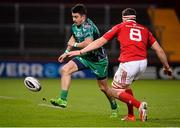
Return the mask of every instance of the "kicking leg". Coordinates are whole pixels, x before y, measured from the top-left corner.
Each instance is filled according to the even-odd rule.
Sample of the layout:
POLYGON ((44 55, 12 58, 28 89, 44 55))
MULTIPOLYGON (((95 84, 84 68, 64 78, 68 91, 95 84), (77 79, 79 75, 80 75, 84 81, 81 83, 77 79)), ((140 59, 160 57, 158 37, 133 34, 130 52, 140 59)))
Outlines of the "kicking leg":
POLYGON ((68 63, 64 65, 61 69, 61 90, 60 97, 57 99, 51 99, 50 101, 53 105, 58 106, 65 108, 67 105, 67 101, 68 91, 70 87, 71 79, 71 74, 76 71, 78 70, 76 63, 72 61, 69 61, 68 63))

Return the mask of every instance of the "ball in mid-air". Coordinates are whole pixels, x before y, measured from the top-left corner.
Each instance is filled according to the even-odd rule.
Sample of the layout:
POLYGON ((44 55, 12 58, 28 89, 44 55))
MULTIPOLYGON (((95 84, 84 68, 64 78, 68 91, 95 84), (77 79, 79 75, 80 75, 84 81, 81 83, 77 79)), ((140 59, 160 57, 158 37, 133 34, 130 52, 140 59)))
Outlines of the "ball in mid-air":
POLYGON ((36 78, 32 77, 27 77, 24 79, 24 83, 27 88, 32 91, 37 92, 41 90, 41 84, 40 83, 36 78))

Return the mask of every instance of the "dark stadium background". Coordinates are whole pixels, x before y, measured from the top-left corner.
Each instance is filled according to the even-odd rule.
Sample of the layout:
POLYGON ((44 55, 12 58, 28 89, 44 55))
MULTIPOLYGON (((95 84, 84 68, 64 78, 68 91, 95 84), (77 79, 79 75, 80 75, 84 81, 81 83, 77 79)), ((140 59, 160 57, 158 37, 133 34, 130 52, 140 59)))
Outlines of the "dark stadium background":
MULTIPOLYGON (((138 21, 149 28, 157 38, 160 43, 163 47, 168 47, 167 45, 162 43, 168 41, 163 39, 164 30, 167 28, 162 25, 157 26, 152 23, 152 15, 150 18, 148 11, 154 9, 170 9, 174 10, 179 21, 179 0, 136 0, 138 1, 130 0, 63 0, 0 0, 0 57, 1 67, 4 63, 6 66, 8 62, 16 64, 15 68, 17 68, 19 64, 25 62, 29 65, 34 62, 40 62, 42 65, 46 63, 56 63, 58 56, 64 52, 66 45, 67 40, 70 35, 70 26, 72 22, 71 19, 70 8, 75 4, 79 3, 83 3, 87 6, 88 10, 88 15, 97 25, 100 29, 102 35, 107 30, 112 26, 120 22, 121 22, 121 12, 124 8, 128 7, 132 7, 136 9, 138 14, 138 21)), ((105 47, 108 52, 110 60, 109 75, 112 76, 118 64, 117 58, 118 56, 118 45, 114 39, 112 43, 108 43, 105 47)), ((172 54, 174 54, 173 47, 169 50, 166 48, 165 50, 171 65, 172 65, 176 72, 172 74, 176 75, 175 79, 180 79, 179 67, 180 61, 180 54, 177 47, 180 47, 179 43, 180 39, 175 41, 174 49, 176 49, 177 55, 172 59, 172 54)), ((150 71, 148 70, 153 70, 156 75, 151 76, 151 78, 163 78, 161 73, 161 65, 154 52, 150 49, 148 50, 149 56, 148 55, 149 65, 154 67, 148 69, 147 77, 150 71)), ((2 77, 6 77, 5 68, 2 77)), ((25 76, 28 74, 24 74, 16 76, 17 77, 25 76)), ((180 34, 178 30, 174 35, 180 34)), ((50 68, 49 70, 53 70, 56 68, 50 68)), ((168 40, 169 45, 172 42, 168 40)))
POLYGON ((1 3, 18 3, 16 2, 21 3, 56 3, 73 4, 79 3, 90 4, 102 4, 106 3, 111 4, 153 4, 158 6, 159 7, 171 7, 177 9, 178 12, 179 6, 179 1, 177 0, 145 0, 147 1, 143 0, 136 0, 138 1, 130 0, 97 0, 99 1, 95 0, 67 0, 69 1, 65 0, 0 0, 1 3))
MULTIPOLYGON (((0 0, 0 127, 180 127, 180 97, 179 93, 180 87, 180 34, 179 21, 180 11, 179 0, 0 0), (142 123, 139 119, 138 114, 138 110, 135 110, 136 122, 126 122, 120 120, 127 114, 127 106, 121 102, 117 101, 120 106, 117 119, 109 118, 110 111, 109 104, 104 94, 100 92, 95 79, 88 79, 95 77, 88 71, 86 71, 73 74, 73 78, 84 78, 82 79, 73 79, 68 98, 68 107, 64 109, 55 107, 50 104, 49 99, 58 97, 60 90, 59 70, 62 65, 56 61, 58 56, 64 52, 67 40, 70 34, 69 30, 72 22, 71 19, 70 8, 77 3, 84 3, 87 7, 89 16, 98 26, 102 34, 115 24, 121 22, 121 11, 127 7, 132 7, 136 9, 138 14, 138 21, 148 27, 157 38, 160 44, 164 49, 167 55, 171 66, 172 66, 174 79, 170 80, 163 73, 161 64, 152 50, 148 49, 148 67, 142 78, 145 79, 134 82, 132 88, 136 98, 148 102, 148 122, 142 123), (33 92, 27 89, 24 84, 24 78, 27 76, 34 76, 40 81, 42 88, 40 92, 33 92)), ((108 83, 111 85, 112 77, 118 66, 117 58, 118 54, 118 45, 115 39, 105 46, 108 52, 110 62, 108 83)))

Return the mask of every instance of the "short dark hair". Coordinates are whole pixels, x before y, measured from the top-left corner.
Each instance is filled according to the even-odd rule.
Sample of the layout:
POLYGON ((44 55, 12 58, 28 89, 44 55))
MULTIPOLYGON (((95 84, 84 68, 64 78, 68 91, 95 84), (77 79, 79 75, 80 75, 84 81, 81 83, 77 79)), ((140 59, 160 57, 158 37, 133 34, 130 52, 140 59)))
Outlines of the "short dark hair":
POLYGON ((87 15, 87 10, 84 4, 76 4, 75 6, 71 8, 71 12, 74 13, 79 13, 81 15, 87 15))
POLYGON ((122 16, 135 15, 136 17, 136 10, 132 8, 127 8, 122 11, 122 16))

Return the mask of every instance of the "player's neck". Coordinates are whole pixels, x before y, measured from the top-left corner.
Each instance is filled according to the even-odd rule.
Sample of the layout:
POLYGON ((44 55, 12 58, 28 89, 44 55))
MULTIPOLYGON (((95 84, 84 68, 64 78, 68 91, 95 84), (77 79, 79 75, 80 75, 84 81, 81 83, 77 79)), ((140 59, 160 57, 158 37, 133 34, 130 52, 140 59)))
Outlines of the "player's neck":
POLYGON ((86 19, 83 19, 79 25, 76 26, 79 28, 85 23, 86 19))
POLYGON ((86 20, 87 19, 83 19, 81 23, 82 26, 85 22, 86 20))

